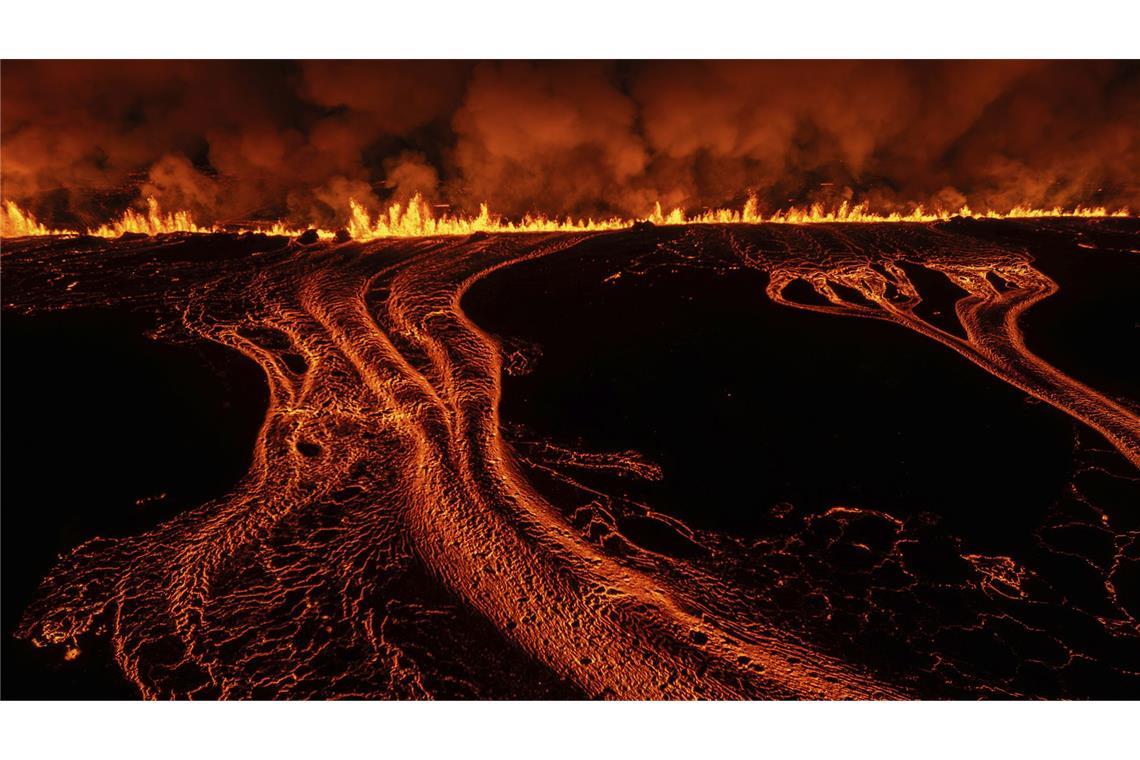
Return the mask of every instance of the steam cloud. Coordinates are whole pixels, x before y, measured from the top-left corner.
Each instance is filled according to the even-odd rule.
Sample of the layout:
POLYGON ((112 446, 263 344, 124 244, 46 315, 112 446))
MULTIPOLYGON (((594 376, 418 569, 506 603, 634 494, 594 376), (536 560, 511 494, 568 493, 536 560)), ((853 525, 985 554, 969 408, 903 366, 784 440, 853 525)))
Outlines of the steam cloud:
POLYGON ((914 201, 938 208, 957 208, 967 198, 975 209, 1087 204, 1140 208, 1140 65, 1135 62, 845 62, 841 61, 675 62, 443 62, 7 61, 2 69, 2 194, 61 225, 100 221, 151 194, 166 208, 186 208, 205 223, 277 219, 332 225, 344 220, 350 196, 373 208, 421 192, 432 201, 472 212, 482 200, 503 214, 643 215, 658 201, 692 211, 738 203, 753 190, 767 211, 812 201, 869 200, 877 210, 905 210, 914 201))

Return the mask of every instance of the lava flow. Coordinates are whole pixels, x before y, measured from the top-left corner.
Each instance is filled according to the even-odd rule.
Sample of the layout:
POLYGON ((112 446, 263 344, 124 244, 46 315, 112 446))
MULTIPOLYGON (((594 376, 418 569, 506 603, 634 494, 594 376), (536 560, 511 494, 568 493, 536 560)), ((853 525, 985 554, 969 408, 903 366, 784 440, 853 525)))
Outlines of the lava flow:
MULTIPOLYGON (((709 563, 639 547, 636 538, 600 542, 526 474, 535 456, 628 470, 633 477, 658 478, 660 470, 631 454, 603 460, 545 445, 533 457, 506 436, 499 412, 505 348, 465 314, 460 302, 472 284, 507 266, 620 244, 638 250, 637 266, 675 267, 677 251, 695 261, 705 255, 769 273, 767 297, 790 308, 887 320, 932 340, 1102 435, 1132 465, 1140 465, 1140 420, 1134 408, 1076 381, 1029 351, 1018 326, 1022 314, 1058 289, 1024 251, 973 237, 960 223, 753 225, 568 232, 311 243, 247 238, 176 236, 116 240, 32 238, 4 245, 5 306, 25 312, 120 303, 164 314, 162 335, 201 338, 236 350, 262 367, 271 394, 248 474, 230 494, 174 517, 140 536, 93 539, 61 559, 20 624, 18 635, 81 662, 91 637, 109 638, 117 665, 144 697, 285 698, 570 695, 626 699, 899 698, 927 695, 907 673, 887 672, 783 621, 709 563), (908 270, 912 264, 942 273, 966 293, 952 307, 961 329, 931 321, 908 270), (792 282, 805 281, 822 298, 809 302, 788 295, 792 282), (518 682, 557 684, 529 693, 518 682)), ((963 555, 979 579, 971 594, 1032 595, 1016 561, 975 551, 963 555)), ((1132 645, 1140 636, 1126 605, 1101 612, 1101 625, 1132 645)), ((901 519, 838 506, 813 520, 845 525, 868 515, 898 534, 901 519)), ((363 219, 353 237, 380 237, 423 226, 397 215, 387 228, 363 219)), ((668 521, 716 556, 725 540, 668 521)), ((1021 693, 992 682, 961 687, 977 694, 1021 693)), ((1098 657, 1058 634, 1072 661, 1098 657)), ((1130 220, 1106 220, 1135 245, 1138 233, 1130 220)), ((1118 559, 1134 549, 1134 534, 1118 543, 1118 559)), ((1056 235, 1076 222, 1050 220, 1056 235)))
MULTIPOLYGON (((816 262, 802 263, 793 257, 766 267, 772 273, 767 296, 781 304, 825 313, 854 315, 892 321, 946 345, 1000 379, 1057 408, 1101 433, 1135 466, 1140 467, 1140 418, 1136 412, 1063 374, 1031 352, 1025 345, 1018 318, 1029 308, 1058 291, 1056 282, 1034 269, 1026 257, 983 244, 967 243, 941 230, 902 228, 888 237, 889 245, 880 244, 878 231, 868 234, 835 230, 832 234, 825 267, 816 262), (965 293, 952 307, 963 333, 961 337, 922 318, 915 312, 924 300, 897 261, 921 260, 923 266, 942 274, 965 293), (807 281, 828 304, 824 305, 799 303, 784 296, 787 284, 800 279, 807 281), (873 266, 860 252, 872 248, 885 253, 873 266)), ((785 242, 769 239, 768 248, 743 246, 739 254, 746 260, 780 261, 785 242)))

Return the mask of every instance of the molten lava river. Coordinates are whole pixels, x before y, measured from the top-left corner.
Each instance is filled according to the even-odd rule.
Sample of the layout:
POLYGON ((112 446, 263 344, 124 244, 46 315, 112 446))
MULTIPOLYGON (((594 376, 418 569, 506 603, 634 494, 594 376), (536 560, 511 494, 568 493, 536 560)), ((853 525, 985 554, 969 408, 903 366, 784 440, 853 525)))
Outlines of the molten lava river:
MULTIPOLYGON (((1130 218, 686 226, 339 242, 227 233, 20 238, 3 243, 4 310, 9 322, 114 312, 148 315, 152 344, 223 348, 257 364, 268 388, 246 473, 207 499, 137 527, 78 536, 3 628, 16 653, 54 675, 102 667, 146 698, 411 698, 820 699, 1140 697, 1140 422, 1135 361, 1140 223, 1130 218)), ((84 509, 52 502, 52 481, 70 478, 66 456, 38 484, 7 470, 5 573, 20 556, 10 514, 84 509)), ((6 378, 35 372, 35 358, 6 354, 6 378)), ((99 431, 59 429, 53 435, 99 444, 99 431)), ((6 396, 5 407, 66 402, 6 396)))

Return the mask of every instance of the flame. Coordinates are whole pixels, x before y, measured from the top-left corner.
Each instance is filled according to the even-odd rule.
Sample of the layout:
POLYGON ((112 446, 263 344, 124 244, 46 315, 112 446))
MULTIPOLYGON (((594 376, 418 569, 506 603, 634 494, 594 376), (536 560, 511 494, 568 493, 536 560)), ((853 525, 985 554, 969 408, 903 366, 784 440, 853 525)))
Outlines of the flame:
POLYGON ((1126 217, 1130 215, 1128 208, 1111 211, 1104 207, 1077 207, 1067 210, 1059 206, 1048 209, 1037 209, 1019 206, 1003 213, 994 211, 974 212, 967 204, 955 211, 929 211, 917 204, 910 213, 893 212, 885 214, 870 211, 867 202, 852 205, 845 201, 838 208, 828 210, 821 203, 802 208, 794 207, 766 216, 759 212, 758 198, 750 196, 742 210, 722 209, 708 211, 688 218, 680 209, 674 209, 668 214, 663 214, 659 202, 647 220, 660 225, 693 224, 741 224, 777 223, 798 224, 825 223, 889 223, 906 222, 925 223, 947 221, 953 218, 980 218, 1003 219, 1066 217, 1126 217))
POLYGON ((0 237, 15 237, 75 234, 64 230, 53 230, 40 223, 32 213, 23 211, 12 201, 3 201, 3 212, 0 216, 0 237))
POLYGON ((351 238, 362 241, 390 237, 416 237, 446 235, 464 235, 476 232, 507 232, 599 231, 626 228, 633 222, 617 218, 598 220, 574 220, 568 217, 561 221, 544 216, 527 216, 517 223, 506 221, 490 212, 487 203, 480 204, 480 213, 474 217, 446 215, 436 218, 420 194, 416 194, 405 208, 400 202, 389 205, 387 216, 379 215, 373 223, 366 209, 354 200, 350 200, 351 214, 347 229, 351 238))
POLYGON ((164 214, 160 211, 158 201, 153 197, 147 197, 148 214, 144 215, 128 208, 119 220, 101 226, 96 229, 87 229, 87 235, 109 238, 119 237, 125 233, 136 233, 148 235, 168 234, 177 232, 202 233, 218 231, 215 227, 206 228, 196 225, 188 211, 180 211, 164 214))
MULTIPOLYGON (((240 227, 235 231, 242 232, 252 232, 272 236, 295 237, 299 236, 305 233, 307 229, 287 225, 279 221, 268 226, 240 227)), ((335 238, 336 234, 331 231, 320 229, 314 229, 320 239, 326 240, 335 238)))
MULTIPOLYGON (((869 204, 844 202, 830 210, 819 203, 804 207, 792 207, 766 216, 760 211, 757 197, 751 194, 741 209, 712 209, 690 216, 677 207, 666 213, 659 202, 644 220, 657 225, 710 224, 914 223, 931 223, 957 218, 986 219, 1016 219, 1066 217, 1130 217, 1129 209, 1110 210, 1102 206, 1065 209, 1059 206, 1046 209, 1018 206, 1006 212, 974 212, 967 204, 956 210, 928 210, 918 204, 909 212, 878 213, 870 210, 869 204)), ((444 214, 437 217, 422 195, 416 194, 407 204, 393 203, 373 220, 368 210, 354 199, 349 199, 350 215, 344 227, 352 240, 363 241, 396 237, 406 238, 472 234, 476 232, 498 233, 577 232, 625 229, 639 221, 615 217, 600 219, 553 218, 543 215, 528 215, 515 223, 490 212, 487 202, 480 205, 478 216, 444 214)), ((88 235, 114 239, 127 232, 149 235, 176 233, 207 233, 225 230, 294 237, 306 230, 280 221, 268 226, 206 227, 197 225, 188 211, 162 212, 155 197, 147 197, 147 214, 129 209, 116 221, 85 230, 88 235)), ((2 237, 81 234, 75 230, 50 229, 12 201, 3 202, 2 237)), ((313 227, 320 239, 334 239, 335 232, 313 227)))

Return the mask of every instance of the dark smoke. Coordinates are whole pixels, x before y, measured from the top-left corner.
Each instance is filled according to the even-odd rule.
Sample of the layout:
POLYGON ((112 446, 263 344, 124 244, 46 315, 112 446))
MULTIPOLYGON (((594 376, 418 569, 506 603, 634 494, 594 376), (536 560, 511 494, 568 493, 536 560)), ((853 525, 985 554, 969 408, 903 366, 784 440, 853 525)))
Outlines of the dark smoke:
POLYGON ((768 211, 812 201, 869 200, 877 210, 907 210, 912 203, 956 209, 966 198, 975 209, 1087 204, 1140 208, 1140 66, 1135 62, 878 62, 874 61, 648 62, 447 62, 5 61, 2 72, 2 195, 59 224, 99 221, 153 193, 165 208, 189 208, 201 222, 231 222, 278 218, 332 224, 345 217, 350 196, 375 209, 420 192, 435 202, 473 212, 481 200, 503 213, 644 215, 656 200, 691 211, 739 203, 752 190, 768 211))

